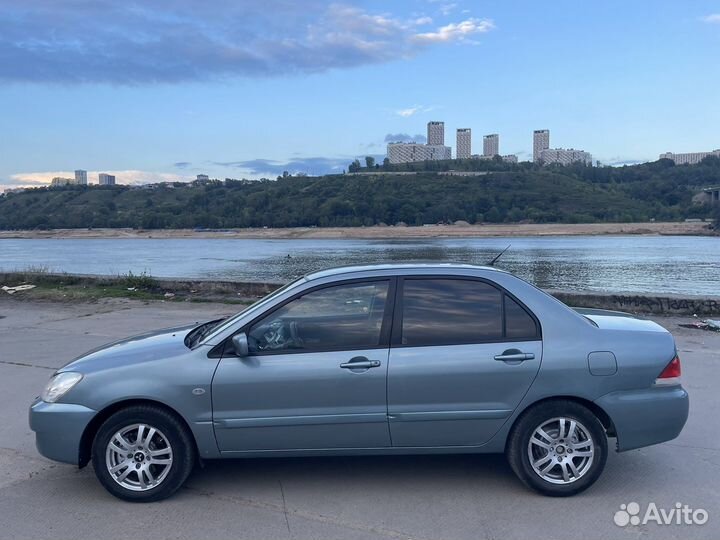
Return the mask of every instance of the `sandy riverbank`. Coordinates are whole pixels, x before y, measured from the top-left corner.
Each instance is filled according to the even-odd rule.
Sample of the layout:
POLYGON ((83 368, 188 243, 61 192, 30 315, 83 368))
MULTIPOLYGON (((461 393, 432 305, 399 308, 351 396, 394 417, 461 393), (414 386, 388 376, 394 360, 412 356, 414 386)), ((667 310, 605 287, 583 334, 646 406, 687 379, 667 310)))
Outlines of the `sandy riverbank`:
POLYGON ((234 238, 267 239, 330 238, 366 238, 370 239, 397 238, 541 236, 616 235, 711 235, 716 233, 708 228, 708 223, 662 222, 639 223, 550 224, 443 225, 412 227, 391 227, 383 226, 344 228, 335 227, 321 228, 312 227, 298 228, 260 228, 209 230, 175 229, 159 230, 141 230, 125 228, 111 229, 66 229, 19 231, 0 231, 0 239, 7 238, 234 238))

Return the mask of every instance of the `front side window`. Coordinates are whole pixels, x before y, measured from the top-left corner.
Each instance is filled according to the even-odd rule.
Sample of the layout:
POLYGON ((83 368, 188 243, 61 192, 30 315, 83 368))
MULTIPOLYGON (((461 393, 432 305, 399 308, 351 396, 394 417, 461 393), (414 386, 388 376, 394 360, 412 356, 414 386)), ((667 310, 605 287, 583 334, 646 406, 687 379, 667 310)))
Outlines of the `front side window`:
POLYGON ((535 321, 524 308, 502 291, 488 283, 476 280, 432 278, 428 279, 405 279, 403 287, 401 344, 405 346, 419 346, 465 344, 518 339, 538 339, 539 333, 535 321))
POLYGON ((329 350, 347 350, 371 348, 380 345, 381 332, 389 286, 389 281, 370 282, 336 285, 312 291, 289 302, 254 324, 248 331, 249 351, 254 352, 283 351, 303 352, 329 350))

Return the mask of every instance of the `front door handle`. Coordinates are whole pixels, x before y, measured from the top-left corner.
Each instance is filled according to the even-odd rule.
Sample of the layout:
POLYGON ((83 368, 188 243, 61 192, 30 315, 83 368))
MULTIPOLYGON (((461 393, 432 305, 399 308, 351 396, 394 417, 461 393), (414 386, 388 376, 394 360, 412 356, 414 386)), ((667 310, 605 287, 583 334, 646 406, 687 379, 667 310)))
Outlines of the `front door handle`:
POLYGON ((519 350, 515 349, 510 349, 503 352, 502 354, 494 356, 494 359, 498 361, 511 362, 521 362, 527 360, 531 360, 535 358, 535 355, 532 353, 524 353, 519 350))
POLYGON ((340 364, 340 367, 344 369, 349 369, 353 370, 358 369, 364 369, 364 370, 381 366, 381 362, 377 360, 370 360, 365 357, 356 357, 345 363, 340 364))

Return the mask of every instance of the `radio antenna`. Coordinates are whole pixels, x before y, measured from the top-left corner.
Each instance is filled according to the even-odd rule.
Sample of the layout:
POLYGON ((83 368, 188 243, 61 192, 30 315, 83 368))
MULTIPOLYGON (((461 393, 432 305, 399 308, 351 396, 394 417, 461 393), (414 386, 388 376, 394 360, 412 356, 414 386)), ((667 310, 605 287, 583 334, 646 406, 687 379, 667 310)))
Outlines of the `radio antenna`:
POLYGON ((496 256, 489 262, 487 266, 493 267, 494 265, 501 257, 511 246, 512 245, 509 245, 504 249, 496 256))

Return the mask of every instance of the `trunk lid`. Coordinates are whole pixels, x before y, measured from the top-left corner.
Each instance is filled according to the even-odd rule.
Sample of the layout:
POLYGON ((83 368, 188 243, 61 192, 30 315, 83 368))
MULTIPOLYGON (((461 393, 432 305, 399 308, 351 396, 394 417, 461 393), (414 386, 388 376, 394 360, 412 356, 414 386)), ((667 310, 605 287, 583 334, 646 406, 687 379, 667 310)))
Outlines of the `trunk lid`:
POLYGON ((573 308, 575 311, 584 316, 601 329, 652 332, 669 333, 666 329, 654 322, 649 320, 639 318, 631 314, 616 311, 586 308, 573 308))

